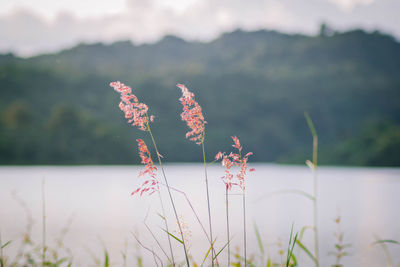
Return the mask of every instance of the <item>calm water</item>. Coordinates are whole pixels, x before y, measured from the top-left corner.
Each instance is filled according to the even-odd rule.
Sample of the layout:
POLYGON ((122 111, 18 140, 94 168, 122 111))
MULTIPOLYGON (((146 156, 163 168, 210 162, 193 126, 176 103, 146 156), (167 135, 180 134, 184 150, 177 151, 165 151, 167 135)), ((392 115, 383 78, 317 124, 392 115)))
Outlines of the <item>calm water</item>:
MULTIPOLYGON (((33 218, 32 238, 40 245, 41 239, 42 206, 41 189, 42 179, 45 178, 45 191, 47 242, 51 246, 70 222, 64 241, 65 246, 70 248, 74 257, 75 266, 93 266, 96 257, 102 259, 104 247, 109 251, 113 266, 122 266, 121 252, 127 249, 128 266, 132 266, 135 255, 141 254, 145 259, 146 266, 153 266, 152 256, 146 251, 138 248, 132 233, 136 234, 145 245, 159 252, 160 250, 142 222, 148 213, 147 223, 166 248, 165 235, 162 231, 163 221, 156 213, 161 212, 157 195, 131 198, 130 192, 134 190, 140 181, 137 177, 141 167, 1 167, 0 172, 0 229, 3 240, 16 240, 4 251, 9 255, 13 255, 19 246, 18 242, 28 223, 27 212, 19 202, 24 201, 33 218)), ((375 237, 400 240, 400 169, 344 168, 323 167, 318 170, 318 219, 320 243, 321 266, 329 266, 334 263, 334 257, 328 254, 334 250, 335 216, 341 215, 345 243, 351 243, 350 255, 342 261, 346 266, 386 266, 386 258, 381 246, 370 247, 375 237)), ((253 226, 256 222, 262 236, 266 254, 278 261, 279 242, 286 248, 292 222, 296 231, 312 223, 312 203, 308 198, 284 190, 301 190, 312 193, 312 175, 307 167, 253 164, 257 171, 249 174, 247 182, 247 211, 248 251, 259 257, 259 252, 253 226)), ((202 165, 186 164, 172 164, 165 167, 167 176, 172 186, 186 192, 204 225, 208 230, 204 178, 202 165)), ((216 247, 222 247, 226 241, 224 187, 219 177, 223 176, 223 169, 216 165, 209 168, 210 189, 214 232, 217 238, 216 247)), ((178 213, 183 217, 191 231, 190 252, 199 264, 207 249, 207 242, 183 195, 174 193, 178 213)), ((241 196, 233 194, 230 198, 232 245, 242 248, 242 231, 241 196)), ((171 230, 178 228, 174 225, 173 215, 164 187, 162 193, 171 230)), ((395 265, 400 261, 400 246, 389 246, 395 265)), ((297 251, 301 266, 312 266, 304 253, 297 251)), ((312 231, 305 233, 304 241, 312 250, 312 231)), ((183 258, 179 244, 174 242, 177 257, 183 258)), ((226 266, 223 252, 220 257, 221 266, 226 266)))

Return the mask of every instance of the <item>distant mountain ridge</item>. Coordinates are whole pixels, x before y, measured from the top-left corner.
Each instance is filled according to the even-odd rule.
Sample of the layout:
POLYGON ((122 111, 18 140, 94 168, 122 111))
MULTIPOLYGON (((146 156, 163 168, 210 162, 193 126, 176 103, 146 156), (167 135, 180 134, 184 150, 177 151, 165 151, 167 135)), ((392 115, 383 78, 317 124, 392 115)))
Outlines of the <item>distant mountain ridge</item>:
POLYGON ((317 36, 293 35, 263 30, 251 32, 236 30, 207 43, 189 42, 174 36, 167 36, 155 44, 134 45, 127 40, 109 44, 84 44, 52 54, 41 55, 24 59, 9 54, 0 56, 0 155, 0 163, 54 164, 105 163, 128 163, 137 161, 134 137, 141 135, 125 123, 117 107, 119 97, 107 86, 111 80, 120 80, 132 86, 138 97, 148 104, 158 119, 154 126, 160 135, 161 148, 169 154, 167 161, 198 161, 197 147, 184 139, 185 125, 179 121, 179 90, 174 87, 176 83, 184 83, 194 92, 206 115, 207 125, 207 142, 210 155, 223 147, 229 147, 229 136, 237 134, 254 154, 257 161, 302 162, 310 155, 310 136, 303 115, 304 111, 310 112, 321 138, 321 162, 329 164, 380 165, 400 165, 399 153, 400 145, 400 43, 390 36, 378 32, 368 33, 361 30, 317 36), (23 138, 16 133, 25 132, 23 138))

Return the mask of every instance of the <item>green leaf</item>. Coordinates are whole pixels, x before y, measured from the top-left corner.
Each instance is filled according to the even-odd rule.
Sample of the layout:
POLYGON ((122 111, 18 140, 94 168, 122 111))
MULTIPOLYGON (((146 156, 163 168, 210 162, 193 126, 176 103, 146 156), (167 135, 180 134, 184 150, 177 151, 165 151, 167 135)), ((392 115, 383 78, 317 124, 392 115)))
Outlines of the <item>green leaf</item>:
POLYGON ((160 228, 172 237, 182 244, 183 244, 183 241, 174 235, 170 233, 164 229, 160 228))
POLYGON ((306 246, 302 244, 302 243, 299 239, 297 240, 296 241, 297 245, 303 250, 304 250, 309 257, 313 260, 315 264, 317 264, 317 260, 316 259, 312 254, 306 247, 306 246))
POLYGON ((396 241, 397 240, 392 240, 388 239, 386 240, 378 240, 372 243, 372 245, 387 243, 390 243, 400 245, 400 242, 396 241))
POLYGON ((262 254, 263 256, 264 254, 264 249, 262 240, 257 226, 255 222, 254 223, 254 228, 258 243, 260 250, 262 254))
POLYGON ((209 254, 212 248, 213 247, 216 240, 216 238, 212 243, 205 256, 201 265, 203 265, 209 254))
POLYGON ((10 239, 9 241, 7 241, 3 246, 2 244, 1 249, 3 249, 4 248, 12 242, 10 239))
POLYGON ((290 257, 290 246, 292 241, 293 229, 293 225, 292 223, 291 230, 289 239, 288 250, 287 254, 286 267, 290 266, 289 265, 290 257))
MULTIPOLYGON (((293 225, 292 223, 291 231, 290 235, 288 248, 287 257, 286 267, 289 267, 290 259, 292 258, 293 260, 293 252, 294 246, 296 243, 298 235, 298 233, 297 232, 292 241, 293 231, 293 225)), ((294 256, 294 261, 297 262, 295 257, 294 256)))
POLYGON ((293 261, 293 265, 291 266, 298 266, 298 264, 297 259, 293 253, 292 252, 291 257, 293 261))
POLYGON ((229 240, 221 249, 214 257, 214 261, 218 256, 226 247, 230 242, 229 240))
POLYGON ((313 230, 313 227, 311 226, 303 226, 300 231, 299 238, 297 238, 301 241, 306 230, 311 229, 309 230, 313 230))
POLYGON ((159 217, 161 217, 165 222, 166 218, 164 216, 159 213, 157 213, 159 217))
POLYGON ((137 266, 139 267, 143 267, 143 261, 141 257, 137 257, 137 266))
POLYGON ((306 112, 305 111, 304 115, 306 119, 307 123, 313 137, 317 137, 317 134, 313 123, 308 113, 306 112))
POLYGON ((105 250, 104 254, 105 252, 105 258, 104 267, 109 267, 109 256, 107 251, 105 250))

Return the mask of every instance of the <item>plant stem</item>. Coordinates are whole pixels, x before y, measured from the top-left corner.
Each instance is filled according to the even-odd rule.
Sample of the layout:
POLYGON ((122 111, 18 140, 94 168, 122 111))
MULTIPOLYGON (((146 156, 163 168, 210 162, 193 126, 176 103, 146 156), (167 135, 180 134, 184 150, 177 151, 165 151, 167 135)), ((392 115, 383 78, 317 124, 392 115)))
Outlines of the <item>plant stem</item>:
POLYGON ((246 211, 245 196, 245 192, 243 189, 243 216, 244 238, 244 266, 247 267, 247 254, 246 237, 246 211))
POLYGON ((4 267, 3 258, 3 246, 1 236, 1 230, 0 232, 0 266, 3 267, 4 267))
POLYGON ((316 266, 318 267, 319 265, 319 248, 318 239, 317 214, 317 162, 318 142, 318 137, 315 135, 313 138, 313 164, 314 168, 313 172, 314 190, 314 229, 315 233, 314 238, 315 246, 315 250, 316 266))
MULTIPOLYGON (((152 253, 153 257, 153 258, 157 258, 161 263, 162 265, 162 261, 161 258, 154 252, 155 251, 151 249, 143 245, 143 244, 135 234, 131 232, 131 233, 134 237, 140 246, 142 247, 151 253, 152 253)), ((157 267, 158 265, 158 264, 156 260, 155 261, 157 267)))
POLYGON ((227 234, 228 250, 228 265, 226 266, 230 266, 230 239, 229 222, 229 207, 228 202, 229 204, 228 193, 228 189, 226 186, 226 211, 227 227, 227 234))
POLYGON ((157 146, 154 138, 150 128, 149 124, 147 124, 147 128, 152 140, 154 147, 156 151, 160 167, 161 168, 164 179, 169 195, 174 212, 177 222, 181 236, 184 249, 185 256, 187 265, 189 267, 190 265, 185 242, 183 234, 177 212, 172 196, 167 179, 165 173, 157 146))
POLYGON ((204 130, 202 138, 202 147, 204 166, 205 175, 206 189, 207 195, 208 213, 209 220, 210 236, 210 242, 212 249, 211 248, 211 253, 212 267, 214 267, 214 255, 213 242, 214 242, 212 233, 212 229, 211 212, 210 206, 209 191, 208 180, 206 164, 205 148, 204 144, 205 134, 205 130, 204 130))
MULTIPOLYGON (((211 242, 207 232, 199 217, 194 208, 186 193, 173 187, 170 187, 170 189, 179 193, 183 195, 185 198, 188 204, 196 218, 196 219, 205 235, 208 241, 211 242)), ((217 258, 216 258, 215 262, 217 266, 219 266, 217 258)), ((212 249, 214 252, 214 254, 216 254, 215 249, 212 245, 212 249)), ((160 183, 165 186, 167 185, 160 183)))
POLYGON ((42 247, 43 245, 42 252, 42 267, 44 266, 45 262, 46 244, 46 222, 45 203, 45 187, 44 189, 45 184, 45 180, 43 177, 42 184, 42 247))
POLYGON ((165 214, 165 211, 160 191, 158 189, 158 194, 162 210, 162 214, 164 218, 165 225, 167 232, 167 234, 169 245, 171 255, 172 263, 173 267, 175 267, 175 262, 172 248, 170 236, 168 233, 169 233, 168 223, 167 222, 165 214))
POLYGON ((314 199, 313 212, 314 241, 315 251, 316 267, 320 266, 319 265, 319 250, 318 237, 317 216, 317 177, 318 145, 318 136, 316 130, 312 121, 310 117, 306 111, 304 114, 308 125, 310 130, 313 137, 313 195, 314 199))

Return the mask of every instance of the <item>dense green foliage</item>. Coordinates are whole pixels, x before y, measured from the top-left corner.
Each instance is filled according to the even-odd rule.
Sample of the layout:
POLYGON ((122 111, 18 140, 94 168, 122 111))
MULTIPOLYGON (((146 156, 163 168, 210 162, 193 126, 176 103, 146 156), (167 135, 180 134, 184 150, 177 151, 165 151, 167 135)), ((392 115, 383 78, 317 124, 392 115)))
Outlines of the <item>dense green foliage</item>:
POLYGON ((240 31, 225 34, 210 43, 188 42, 169 35, 157 43, 136 46, 129 42, 119 42, 109 45, 101 44, 81 45, 55 54, 43 55, 25 59, 7 55, 0 56, 0 164, 125 164, 138 162, 135 138, 144 136, 140 131, 127 125, 122 113, 118 108, 119 95, 108 86, 110 81, 119 80, 133 87, 140 100, 150 106, 150 114, 157 116, 152 128, 166 161, 202 161, 201 148, 185 139, 186 126, 180 119, 181 106, 178 101, 180 90, 175 87, 176 83, 185 83, 196 95, 196 99, 202 107, 207 121, 206 147, 210 161, 215 153, 229 147, 231 135, 237 135, 248 150, 255 152, 252 160, 301 163, 311 155, 312 139, 303 115, 306 110, 315 123, 320 139, 320 160, 322 164, 391 165, 400 167, 400 44, 390 36, 376 32, 372 33, 357 30, 349 32, 315 36, 289 35, 271 31, 244 32, 240 31))

